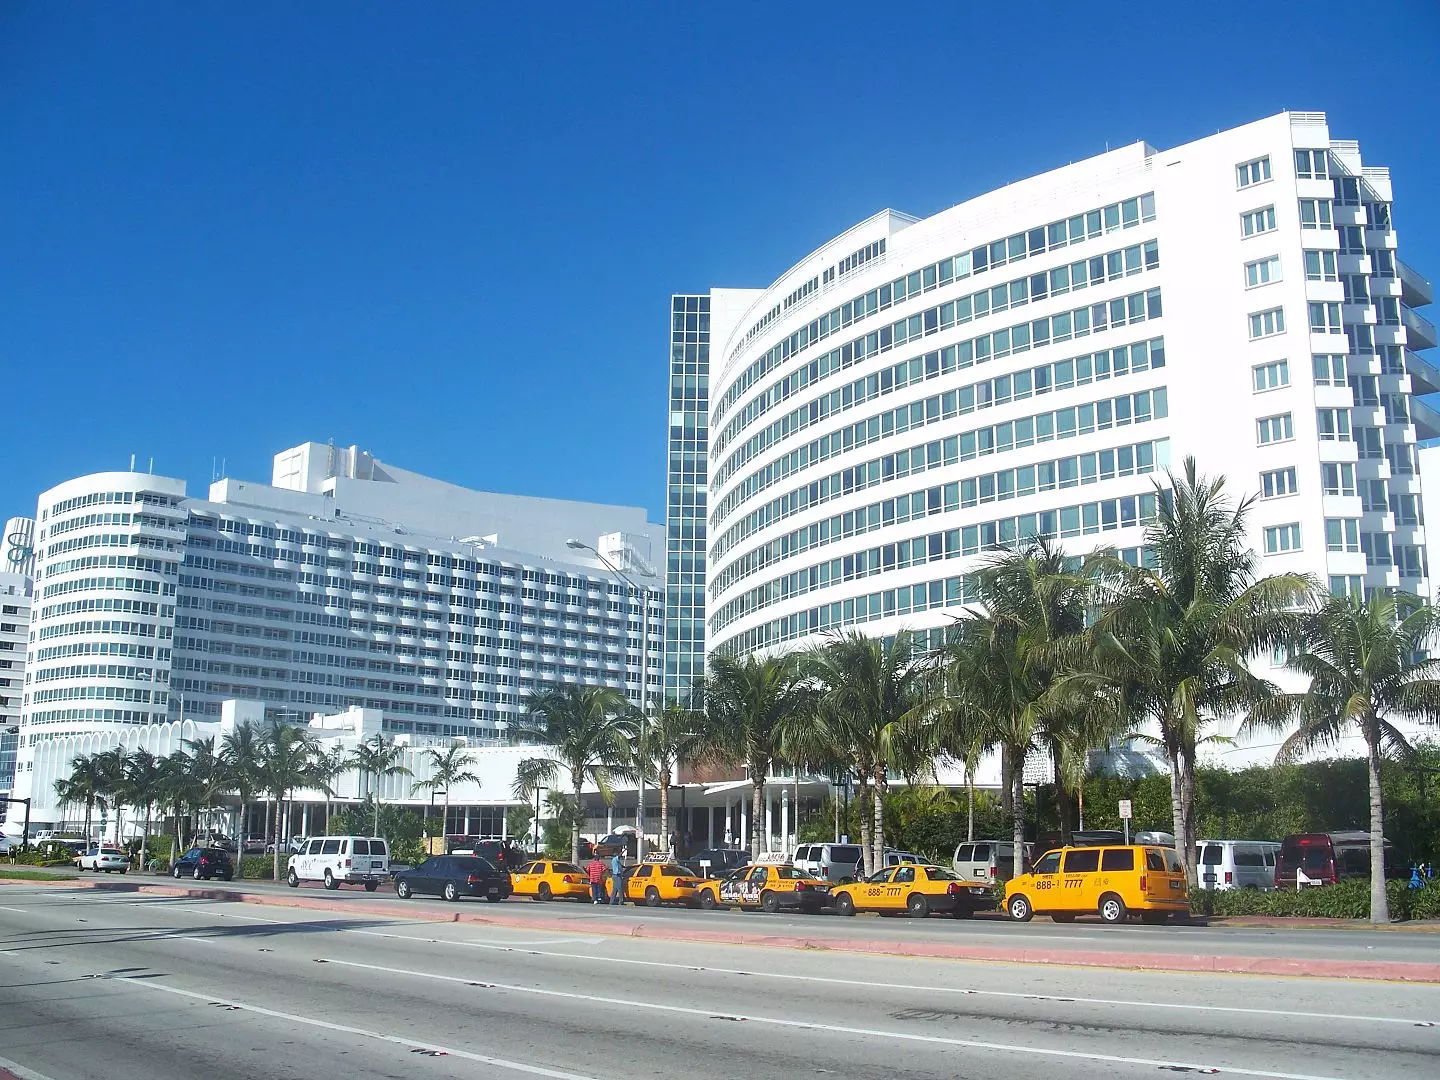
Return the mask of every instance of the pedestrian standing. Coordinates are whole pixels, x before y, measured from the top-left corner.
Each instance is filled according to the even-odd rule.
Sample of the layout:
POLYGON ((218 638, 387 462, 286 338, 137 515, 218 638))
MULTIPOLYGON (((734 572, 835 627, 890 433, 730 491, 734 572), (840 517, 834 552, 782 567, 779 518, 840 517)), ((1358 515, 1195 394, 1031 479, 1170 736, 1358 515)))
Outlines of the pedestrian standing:
POLYGON ((604 862, 597 856, 593 855, 586 867, 587 875, 591 888, 593 904, 602 904, 605 900, 605 876, 606 868, 604 862))
POLYGON ((613 906, 623 904, 624 898, 624 891, 623 876, 624 866, 621 854, 617 851, 611 858, 612 891, 610 902, 613 906))

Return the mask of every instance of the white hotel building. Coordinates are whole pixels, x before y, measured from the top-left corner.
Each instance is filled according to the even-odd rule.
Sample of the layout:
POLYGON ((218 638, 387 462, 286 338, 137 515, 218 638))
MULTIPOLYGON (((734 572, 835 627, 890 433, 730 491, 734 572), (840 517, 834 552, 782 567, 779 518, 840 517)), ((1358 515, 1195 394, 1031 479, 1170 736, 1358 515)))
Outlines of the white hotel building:
MULTIPOLYGON (((1440 417, 1417 396, 1440 390, 1440 371, 1423 352, 1437 345, 1435 328, 1414 310, 1432 302, 1431 285, 1398 259, 1389 170, 1364 165, 1357 143, 1333 139, 1323 113, 1284 113, 1166 151, 1138 143, 992 191, 923 220, 887 209, 828 241, 763 290, 719 289, 673 302, 670 531, 704 547, 703 650, 767 651, 808 645, 836 628, 939 630, 974 596, 972 575, 987 548, 1035 535, 1060 536, 1072 552, 1107 544, 1138 561, 1159 473, 1195 454, 1205 475, 1224 474, 1233 496, 1259 495, 1250 519, 1263 570, 1309 572, 1336 592, 1388 586, 1430 595, 1416 441, 1440 436, 1440 417), (697 432, 706 450, 697 498, 674 487, 685 465, 676 433, 697 432), (701 357, 691 417, 675 393, 677 366, 701 357), (695 359, 683 350, 695 330, 695 359)), ((1253 746, 1228 760, 1269 759, 1269 747, 1253 746)))
MULTIPOLYGON (((205 499, 189 497, 183 480, 132 471, 99 473, 70 480, 39 496, 34 537, 34 597, 25 656, 15 795, 34 797, 32 828, 58 820, 52 786, 76 755, 120 745, 168 754, 184 739, 218 733, 226 701, 243 717, 280 716, 306 722, 318 714, 351 716, 353 733, 383 731, 417 747, 464 736, 490 762, 512 762, 516 751, 499 746, 528 692, 559 684, 621 687, 640 705, 642 669, 659 697, 662 596, 650 559, 651 536, 659 530, 636 508, 476 492, 393 467, 358 449, 308 443, 275 456, 272 484, 217 480, 205 499), (572 538, 591 546, 635 583, 634 589, 596 558, 567 544, 572 538), (650 629, 642 634, 642 588, 650 629)), ((507 781, 495 780, 483 792, 491 812, 512 801, 507 781)), ((20 807, 12 807, 5 831, 19 832, 20 807)))

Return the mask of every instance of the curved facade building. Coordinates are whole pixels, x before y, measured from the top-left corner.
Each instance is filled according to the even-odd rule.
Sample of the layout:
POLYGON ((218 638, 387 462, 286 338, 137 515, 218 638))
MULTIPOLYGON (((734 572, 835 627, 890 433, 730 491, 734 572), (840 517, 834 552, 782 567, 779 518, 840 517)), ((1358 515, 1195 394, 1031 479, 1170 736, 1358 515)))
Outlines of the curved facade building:
POLYGON ((872 635, 942 628, 974 594, 972 575, 987 549, 1039 535, 1059 537, 1072 552, 1109 544, 1137 561, 1163 469, 1194 453, 1206 474, 1225 474, 1235 495, 1256 495, 1253 542, 1269 570, 1309 571, 1337 592, 1384 585, 1429 594, 1415 440, 1440 433, 1417 394, 1440 389, 1424 350, 1435 345, 1434 328, 1411 309, 1430 302, 1429 284, 1397 260, 1389 171, 1364 166, 1356 143, 1332 141, 1323 114, 1285 113, 1165 152, 1140 143, 988 193, 923 220, 886 210, 822 245, 764 290, 722 293, 733 316, 712 302, 709 338, 705 625, 708 649, 747 652, 802 646, 835 629, 857 627, 872 635))

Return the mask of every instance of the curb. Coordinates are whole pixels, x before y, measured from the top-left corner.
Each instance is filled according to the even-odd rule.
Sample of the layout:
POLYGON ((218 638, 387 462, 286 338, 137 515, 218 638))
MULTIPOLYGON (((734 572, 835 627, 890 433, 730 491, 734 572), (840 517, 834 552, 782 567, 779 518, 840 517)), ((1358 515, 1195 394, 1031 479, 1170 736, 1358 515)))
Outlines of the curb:
POLYGON ((822 938, 636 924, 623 928, 557 926, 554 920, 496 913, 444 912, 420 909, 399 916, 394 907, 348 902, 341 908, 321 897, 253 892, 242 889, 78 880, 45 882, 17 880, 0 884, 38 885, 202 899, 418 921, 474 924, 551 932, 670 941, 972 961, 1188 973, 1235 974, 1430 983, 1440 983, 1440 964, 1402 961, 1352 961, 1300 958, 1231 956, 1175 953, 1169 954, 974 945, 850 938, 822 938))

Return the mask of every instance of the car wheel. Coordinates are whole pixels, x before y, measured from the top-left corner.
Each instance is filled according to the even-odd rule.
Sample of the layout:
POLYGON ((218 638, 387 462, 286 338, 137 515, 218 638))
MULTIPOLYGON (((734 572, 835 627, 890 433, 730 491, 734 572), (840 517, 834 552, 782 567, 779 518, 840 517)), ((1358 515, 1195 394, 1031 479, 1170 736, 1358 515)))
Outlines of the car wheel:
POLYGON ((841 893, 836 897, 834 902, 837 913, 843 916, 855 916, 856 910, 853 898, 849 893, 841 893))
POLYGON ((378 888, 378 881, 367 881, 364 885, 365 891, 370 892, 375 892, 378 888))
POLYGON ((1050 917, 1053 922, 1058 923, 1073 923, 1077 917, 1074 913, 1053 913, 1050 917))
POLYGON ((647 906, 654 907, 660 906, 662 902, 661 897, 657 889, 653 885, 646 888, 644 899, 647 906))
POLYGON ((399 898, 403 899, 407 899, 411 898, 412 894, 411 888, 409 884, 406 880, 402 879, 396 883, 396 893, 399 898))
POLYGON ((1129 915, 1124 901, 1117 895, 1110 893, 1102 896, 1099 905, 1099 914, 1104 922, 1113 924, 1123 922, 1129 915))
POLYGON ((907 909, 911 918, 925 918, 929 913, 929 905, 928 898, 922 894, 912 894, 907 900, 907 909))
POLYGON ((338 889, 338 883, 335 879, 331 870, 327 868, 324 874, 324 887, 328 890, 334 890, 338 889))
POLYGON ((543 881, 538 887, 537 894, 535 899, 539 901, 549 901, 553 899, 552 891, 550 885, 543 881))
POLYGON ((293 889, 298 887, 300 883, 298 876, 295 870, 292 868, 288 871, 286 880, 289 887, 293 889))
POLYGON ((1029 922, 1033 917, 1033 909, 1027 898, 1022 894, 1017 894, 1011 897, 1008 906, 1008 912, 1012 920, 1020 922, 1029 922))
POLYGON ((717 906, 717 901, 714 891, 707 889, 700 891, 699 904, 702 910, 714 910, 717 906))
POLYGON ((780 898, 775 892, 767 890, 761 894, 761 907, 765 912, 770 913, 778 912, 780 905, 780 898))
POLYGON ((193 879, 198 881, 203 880, 204 876, 202 873, 201 868, 197 865, 193 871, 193 879))
POLYGON ((172 868, 172 877, 178 880, 181 878, 181 869, 178 864, 172 868))
POLYGON ((445 884, 443 892, 443 898, 449 902, 456 902, 459 898, 459 890, 454 881, 450 881, 445 884))
POLYGON ((118 871, 123 875, 128 872, 128 868, 122 868, 118 871))

